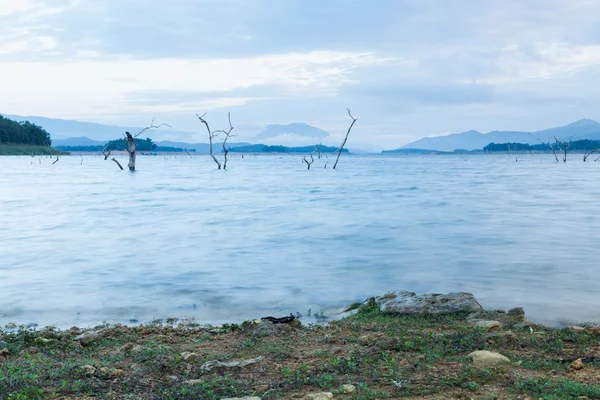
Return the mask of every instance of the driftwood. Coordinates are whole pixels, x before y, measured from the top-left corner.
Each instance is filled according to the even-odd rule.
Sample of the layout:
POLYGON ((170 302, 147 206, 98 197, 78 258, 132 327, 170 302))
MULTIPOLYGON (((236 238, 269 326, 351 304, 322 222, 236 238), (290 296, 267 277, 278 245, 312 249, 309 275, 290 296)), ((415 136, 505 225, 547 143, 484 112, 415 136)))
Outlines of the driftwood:
POLYGON ((347 109, 348 114, 352 120, 352 122, 339 149, 339 151, 336 160, 334 164, 333 169, 336 169, 338 162, 344 147, 348 139, 348 137, 354 125, 358 118, 354 118, 351 113, 349 109, 347 109))
POLYGON ((203 364, 200 368, 201 371, 209 371, 215 368, 223 368, 244 367, 262 361, 265 357, 261 355, 260 357, 253 359, 239 361, 235 361, 223 362, 217 360, 209 361, 203 364))
POLYGON ((260 319, 262 320, 266 320, 271 322, 275 324, 289 323, 294 321, 297 318, 291 314, 290 316, 278 318, 269 316, 270 317, 264 317, 260 319))

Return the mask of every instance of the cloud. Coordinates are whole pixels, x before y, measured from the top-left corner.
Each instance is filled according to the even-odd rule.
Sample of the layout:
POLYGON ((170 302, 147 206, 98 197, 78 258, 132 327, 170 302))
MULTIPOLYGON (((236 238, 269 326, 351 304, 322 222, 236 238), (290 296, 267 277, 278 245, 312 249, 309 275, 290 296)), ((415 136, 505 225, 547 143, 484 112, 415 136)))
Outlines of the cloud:
POLYGON ((209 111, 219 120, 231 109, 240 123, 252 128, 242 134, 256 134, 265 125, 305 122, 331 132, 333 141, 346 130, 345 107, 362 115, 355 134, 359 140, 394 146, 437 132, 506 129, 535 130, 585 117, 600 119, 600 105, 596 95, 600 87, 600 31, 597 21, 600 5, 596 0, 458 0, 444 3, 437 0, 383 0, 375 3, 332 0, 315 5, 314 0, 283 1, 261 0, 174 0, 149 7, 144 0, 26 0, 14 1, 0 0, 0 88, 12 95, 0 98, 2 112, 86 119, 130 125, 146 122, 150 114, 162 116, 182 129, 195 129, 194 111, 209 111))

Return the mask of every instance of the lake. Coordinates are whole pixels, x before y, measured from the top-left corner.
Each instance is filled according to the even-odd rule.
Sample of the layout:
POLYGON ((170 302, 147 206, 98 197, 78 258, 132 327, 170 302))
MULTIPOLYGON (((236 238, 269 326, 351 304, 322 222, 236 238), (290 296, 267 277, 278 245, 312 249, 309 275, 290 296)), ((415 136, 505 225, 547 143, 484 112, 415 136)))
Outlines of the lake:
MULTIPOLYGON (((240 322, 245 319, 321 312, 330 317, 354 301, 393 290, 442 293, 461 290, 473 293, 485 308, 525 307, 528 318, 543 323, 600 322, 599 304, 600 258, 600 162, 583 163, 577 154, 567 163, 556 163, 551 155, 521 155, 518 162, 508 155, 343 156, 337 170, 332 170, 333 159, 316 160, 309 172, 299 156, 235 155, 226 171, 217 171, 209 156, 138 156, 138 172, 120 171, 114 163, 95 155, 62 157, 54 166, 49 158, 0 156, 0 327, 9 322, 65 327, 94 325, 104 321, 132 323, 167 317, 193 317, 200 323, 240 322)), ((126 157, 119 157, 125 167, 126 157)))

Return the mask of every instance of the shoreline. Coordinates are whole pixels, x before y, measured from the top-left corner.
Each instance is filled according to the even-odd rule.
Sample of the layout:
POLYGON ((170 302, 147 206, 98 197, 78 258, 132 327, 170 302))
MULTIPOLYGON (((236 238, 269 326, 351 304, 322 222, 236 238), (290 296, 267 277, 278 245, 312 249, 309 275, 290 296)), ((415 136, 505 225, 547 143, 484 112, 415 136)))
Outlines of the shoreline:
POLYGON ((0 399, 88 399, 92 397, 110 399, 218 399, 251 396, 255 399, 377 399, 407 397, 421 399, 470 398, 506 399, 545 398, 549 399, 578 398, 600 399, 600 327, 591 325, 554 329, 527 321, 521 308, 504 311, 484 310, 472 295, 464 293, 418 295, 410 292, 392 292, 352 305, 341 319, 321 325, 304 325, 301 318, 264 319, 217 326, 204 326, 193 322, 183 323, 174 319, 134 326, 102 325, 92 329, 30 329, 0 330, 0 399))

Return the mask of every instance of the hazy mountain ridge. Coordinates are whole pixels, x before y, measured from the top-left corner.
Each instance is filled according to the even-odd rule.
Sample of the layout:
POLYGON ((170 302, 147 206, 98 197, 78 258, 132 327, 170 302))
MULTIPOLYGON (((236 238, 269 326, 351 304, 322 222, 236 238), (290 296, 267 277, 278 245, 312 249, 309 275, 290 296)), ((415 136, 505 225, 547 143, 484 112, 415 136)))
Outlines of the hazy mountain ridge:
POLYGON ((427 137, 405 145, 400 149, 425 149, 433 151, 453 151, 457 149, 475 150, 480 149, 491 143, 505 143, 510 142, 528 144, 539 144, 538 139, 545 141, 549 140, 554 141, 554 135, 561 139, 567 139, 573 135, 575 135, 573 139, 580 140, 586 139, 593 140, 600 140, 600 123, 590 119, 583 119, 561 127, 550 128, 538 131, 531 132, 521 131, 494 131, 487 133, 483 133, 473 130, 465 132, 436 137, 427 137))

